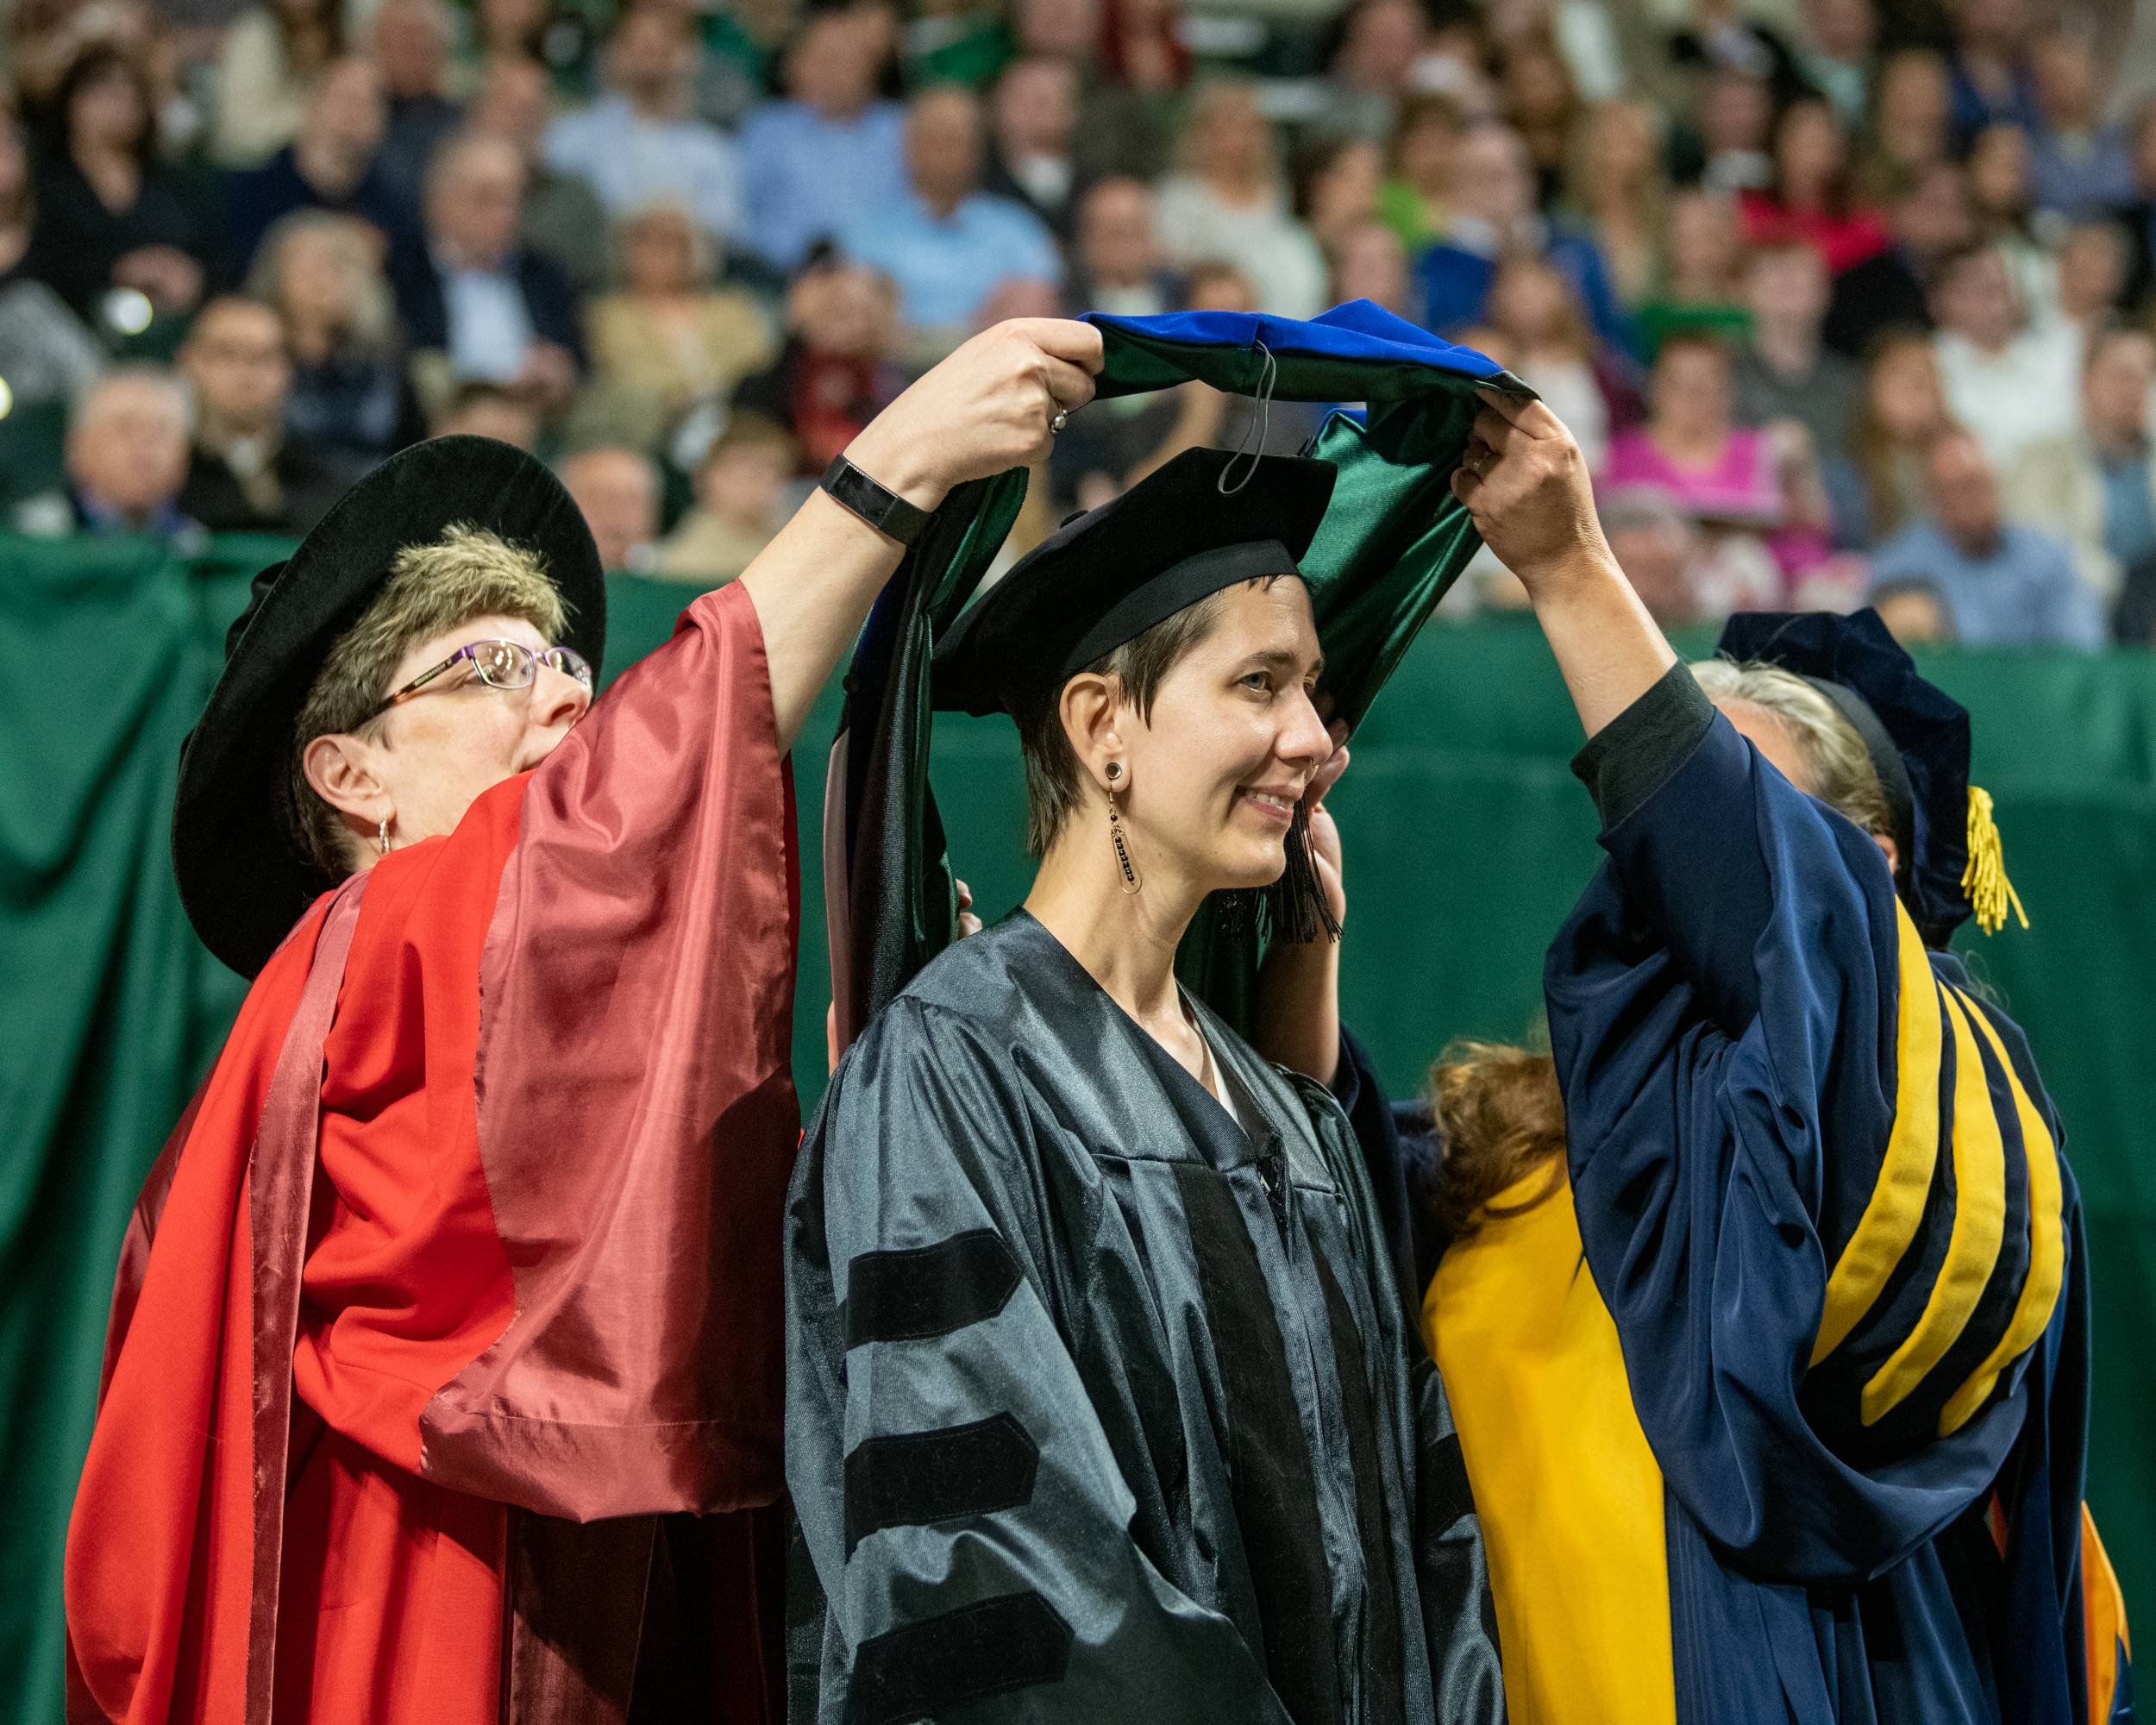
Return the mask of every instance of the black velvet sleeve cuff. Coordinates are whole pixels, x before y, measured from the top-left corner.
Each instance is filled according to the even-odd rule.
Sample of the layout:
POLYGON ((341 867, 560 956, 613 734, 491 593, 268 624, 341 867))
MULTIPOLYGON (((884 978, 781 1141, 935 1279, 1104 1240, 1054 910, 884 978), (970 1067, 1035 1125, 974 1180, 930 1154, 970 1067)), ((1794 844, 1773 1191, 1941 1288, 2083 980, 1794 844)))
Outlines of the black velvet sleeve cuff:
POLYGON ((1690 755, 1707 733, 1714 716, 1713 706, 1687 667, 1680 662, 1587 743, 1572 762, 1572 769, 1593 794, 1605 830, 1614 827, 1652 795, 1690 755))

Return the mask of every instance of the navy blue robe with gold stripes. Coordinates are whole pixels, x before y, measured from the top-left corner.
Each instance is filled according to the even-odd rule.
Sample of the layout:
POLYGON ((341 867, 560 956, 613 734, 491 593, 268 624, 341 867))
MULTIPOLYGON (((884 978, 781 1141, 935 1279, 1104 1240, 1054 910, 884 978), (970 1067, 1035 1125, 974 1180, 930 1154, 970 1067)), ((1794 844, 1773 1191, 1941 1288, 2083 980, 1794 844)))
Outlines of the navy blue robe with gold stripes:
POLYGON ((871 1026, 842 1063, 802 1148, 789 1215, 787 1477, 826 1614, 793 1676, 822 1720, 872 1725, 931 1717, 1037 1721, 1234 1720, 1240 1725, 1383 1725, 1501 1720, 1503 1705, 1480 1538, 1435 1371, 1412 1349, 1362 1157, 1331 1095, 1271 1069, 1213 1015, 1196 1007, 1248 1132, 1114 1003, 1040 923, 1022 912, 939 956, 871 1026))
POLYGON ((2078 1573, 2087 1342, 2078 1201, 2052 1110, 2021 1034, 1949 956, 1924 950, 1873 840, 1784 779, 1717 715, 1660 782, 1603 832, 1608 860, 1551 950, 1545 979, 1553 1050, 1566 1097, 1573 1191, 1586 1262, 1615 1322, 1639 1422, 1664 1477, 1671 1630, 1679 1723, 2081 1721, 2090 1717, 2078 1573))

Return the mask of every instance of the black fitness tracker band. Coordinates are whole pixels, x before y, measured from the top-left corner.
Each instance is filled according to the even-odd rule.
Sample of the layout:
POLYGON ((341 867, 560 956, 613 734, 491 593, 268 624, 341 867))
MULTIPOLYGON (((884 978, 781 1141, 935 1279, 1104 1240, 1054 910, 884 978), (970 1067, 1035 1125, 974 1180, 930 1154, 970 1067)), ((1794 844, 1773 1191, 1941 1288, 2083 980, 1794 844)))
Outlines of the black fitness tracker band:
POLYGON ((819 488, 871 526, 906 547, 914 544, 931 518, 931 513, 911 504, 858 468, 842 454, 835 457, 822 476, 819 488))

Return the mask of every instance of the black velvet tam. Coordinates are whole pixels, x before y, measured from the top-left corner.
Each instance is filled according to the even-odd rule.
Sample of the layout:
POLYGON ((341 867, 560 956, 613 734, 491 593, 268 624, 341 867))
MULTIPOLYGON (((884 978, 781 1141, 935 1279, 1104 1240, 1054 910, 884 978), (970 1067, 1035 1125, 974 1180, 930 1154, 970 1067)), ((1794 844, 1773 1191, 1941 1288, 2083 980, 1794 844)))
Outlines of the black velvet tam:
POLYGON ((1018 711, 1074 674, 1181 610, 1240 581, 1295 573, 1326 511, 1337 472, 1330 462, 1298 457, 1254 457, 1223 450, 1197 448, 1183 453, 1116 499, 1071 520, 1037 547, 958 619, 937 651, 932 686, 936 707, 977 714, 1018 711))
POLYGON ((1867 608, 1854 614, 1753 612, 1732 616, 1717 645, 1718 655, 1740 662, 1768 662, 1804 678, 1831 700, 1862 737, 1887 792, 1910 913, 1928 945, 1940 946, 1972 909, 1964 877, 1967 864, 1971 730, 1967 710, 1924 677, 1874 611, 1867 608))
POLYGON ((267 567, 255 578, 249 603, 228 635, 225 668, 183 750, 174 812, 173 861, 182 902, 197 932, 214 954, 244 976, 255 975, 315 897, 333 883, 297 850, 284 829, 282 786, 300 706, 331 649, 380 591, 400 550, 436 540, 453 525, 487 530, 538 555, 569 612, 565 642, 599 669, 605 640, 605 595, 599 551, 576 505, 550 470, 527 453, 492 439, 459 435, 421 442, 384 462, 343 495, 285 562, 267 567))

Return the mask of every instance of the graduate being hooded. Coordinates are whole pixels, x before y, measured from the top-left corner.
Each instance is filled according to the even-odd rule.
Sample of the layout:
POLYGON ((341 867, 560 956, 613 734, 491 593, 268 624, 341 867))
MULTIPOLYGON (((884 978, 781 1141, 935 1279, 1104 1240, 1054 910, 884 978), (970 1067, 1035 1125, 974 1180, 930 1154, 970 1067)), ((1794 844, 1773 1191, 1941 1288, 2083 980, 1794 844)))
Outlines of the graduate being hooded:
POLYGON ((1030 1717, 1420 1721, 1501 1718, 1502 1701, 1476 1520, 1456 1467, 1431 1466, 1451 1432, 1436 1374, 1411 1344, 1362 1152, 1329 1093, 1288 1077, 1175 979, 1176 945, 1209 894, 1278 888, 1267 918, 1282 941, 1331 957, 1338 875, 1313 862, 1305 824, 1345 761, 1317 705, 1323 648, 1298 563, 1326 511, 1335 474, 1327 462, 1194 450, 1047 540, 957 621, 935 663, 937 705, 1012 716, 1020 729, 1030 839, 1042 867, 1022 908, 941 954, 868 1026, 840 1064, 797 1164, 789 1225, 788 1482, 826 1603, 819 1672, 820 1718, 913 1719, 1002 1695, 1030 1717))

